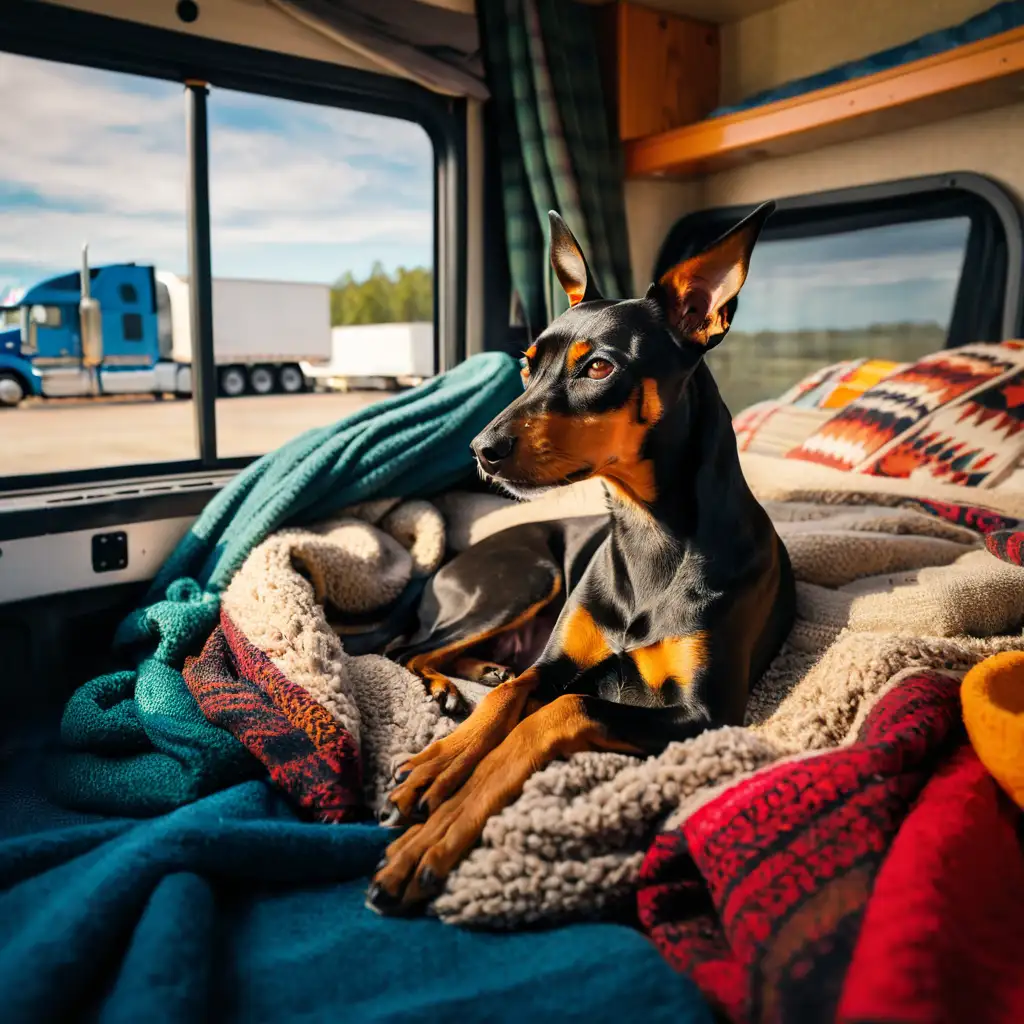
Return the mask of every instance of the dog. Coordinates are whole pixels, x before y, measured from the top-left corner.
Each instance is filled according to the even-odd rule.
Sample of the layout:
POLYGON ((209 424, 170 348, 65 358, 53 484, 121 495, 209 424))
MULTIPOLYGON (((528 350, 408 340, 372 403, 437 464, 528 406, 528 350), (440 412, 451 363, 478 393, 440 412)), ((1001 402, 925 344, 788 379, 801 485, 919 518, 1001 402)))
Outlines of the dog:
POLYGON ((410 825, 387 849, 367 892, 368 907, 384 914, 410 913, 440 892, 448 875, 479 839, 487 820, 518 797, 527 778, 554 759, 589 750, 651 755, 709 728, 742 723, 749 693, 788 635, 795 613, 795 584, 785 547, 742 476, 731 418, 703 356, 727 336, 757 237, 775 205, 766 202, 705 250, 670 269, 640 300, 610 301, 600 295, 578 242, 558 214, 550 212, 551 262, 570 304, 523 354, 524 391, 470 445, 483 476, 519 497, 596 476, 606 483, 609 515, 520 525, 491 536, 458 555, 436 574, 421 599, 418 630, 388 653, 419 676, 449 711, 460 700, 452 676, 491 687, 457 729, 407 761, 397 773, 384 823, 410 825))

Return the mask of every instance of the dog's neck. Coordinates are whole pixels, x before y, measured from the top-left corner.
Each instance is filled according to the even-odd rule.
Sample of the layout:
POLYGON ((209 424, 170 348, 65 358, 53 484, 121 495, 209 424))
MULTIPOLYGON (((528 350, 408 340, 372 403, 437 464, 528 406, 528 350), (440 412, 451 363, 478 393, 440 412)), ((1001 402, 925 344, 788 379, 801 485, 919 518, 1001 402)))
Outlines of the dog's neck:
MULTIPOLYGON (((609 486, 614 572, 628 575, 633 590, 654 588, 685 561, 697 570, 703 583, 712 589, 729 585, 716 569, 715 551, 754 545, 767 517, 754 498, 742 474, 732 422, 710 372, 702 361, 688 380, 680 398, 669 407, 649 437, 647 454, 653 462, 655 493, 653 501, 640 503, 609 486)), ((742 564, 742 559, 730 559, 728 564, 742 564)))

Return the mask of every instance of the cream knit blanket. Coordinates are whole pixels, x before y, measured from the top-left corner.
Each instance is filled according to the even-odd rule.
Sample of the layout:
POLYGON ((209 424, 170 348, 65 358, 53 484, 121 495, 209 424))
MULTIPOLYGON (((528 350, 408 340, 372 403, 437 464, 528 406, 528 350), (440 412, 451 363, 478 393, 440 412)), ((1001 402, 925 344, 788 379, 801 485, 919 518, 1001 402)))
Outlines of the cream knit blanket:
MULTIPOLYGON (((597 916, 619 910, 629 901, 639 866, 653 834, 720 787, 776 759, 842 744, 890 680, 907 669, 931 667, 961 672, 993 652, 1024 648, 1024 570, 989 555, 975 531, 899 504, 911 492, 858 479, 855 488, 801 477, 789 489, 775 467, 744 461, 745 473, 787 545, 798 581, 798 618, 791 636, 751 698, 746 727, 713 730, 646 760, 611 753, 585 753, 552 765, 530 778, 521 797, 489 822, 479 845, 452 875, 431 909, 448 923, 505 928, 597 916)), ((283 531, 254 550, 223 597, 223 610, 291 681, 303 687, 353 735, 362 753, 366 800, 373 808, 381 806, 395 763, 453 729, 415 677, 381 656, 349 657, 330 618, 370 612, 388 603, 412 577, 432 572, 444 555, 516 522, 599 511, 604 501, 600 487, 589 482, 519 506, 494 497, 453 493, 435 502, 380 502, 354 509, 314 530, 283 531)), ((1024 512, 1024 496, 946 487, 928 496, 971 505, 980 499, 1012 516, 1024 512)))

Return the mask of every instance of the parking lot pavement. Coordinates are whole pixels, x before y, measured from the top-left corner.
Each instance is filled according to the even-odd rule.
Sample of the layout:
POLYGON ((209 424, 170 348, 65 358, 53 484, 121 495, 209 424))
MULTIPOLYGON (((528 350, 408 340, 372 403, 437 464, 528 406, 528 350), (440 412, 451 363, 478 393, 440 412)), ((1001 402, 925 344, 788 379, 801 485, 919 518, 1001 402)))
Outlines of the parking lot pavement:
MULTIPOLYGON (((4 477, 153 462, 187 460, 196 457, 194 413, 192 401, 157 400, 149 396, 124 396, 94 399, 33 399, 14 409, 0 409, 0 472, 4 477)), ((221 457, 263 454, 309 428, 330 423, 387 396, 382 391, 241 397, 217 400, 218 453, 221 457)))

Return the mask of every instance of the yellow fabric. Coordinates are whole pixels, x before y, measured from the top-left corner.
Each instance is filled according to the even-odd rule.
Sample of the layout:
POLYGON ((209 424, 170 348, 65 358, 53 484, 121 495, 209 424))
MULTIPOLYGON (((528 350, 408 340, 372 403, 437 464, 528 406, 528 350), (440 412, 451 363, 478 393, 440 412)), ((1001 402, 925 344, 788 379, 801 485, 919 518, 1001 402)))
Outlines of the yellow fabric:
POLYGON ((869 360, 849 372, 836 386, 821 404, 820 408, 833 409, 840 409, 902 367, 904 364, 886 360, 875 359, 869 360))
POLYGON ((1018 805, 1024 808, 1024 652, 1007 652, 994 655, 975 665, 964 678, 961 689, 961 698, 964 721, 972 744, 980 760, 996 780, 1018 805))

